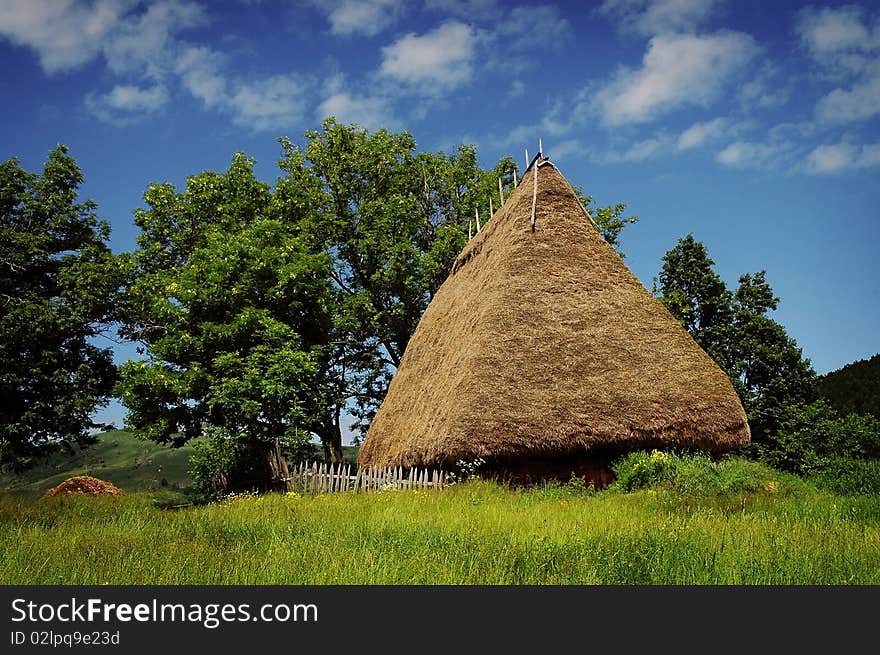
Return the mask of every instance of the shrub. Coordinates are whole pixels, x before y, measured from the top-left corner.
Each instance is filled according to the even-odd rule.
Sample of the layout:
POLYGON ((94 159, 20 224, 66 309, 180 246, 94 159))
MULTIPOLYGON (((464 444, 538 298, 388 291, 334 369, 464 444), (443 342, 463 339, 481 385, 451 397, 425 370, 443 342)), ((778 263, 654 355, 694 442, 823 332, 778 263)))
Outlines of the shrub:
MULTIPOLYGON (((194 442, 194 452, 189 459, 191 476, 193 480, 194 491, 208 498, 215 498, 231 491, 242 491, 258 489, 266 483, 265 469, 266 463, 265 445, 250 438, 245 434, 233 434, 220 428, 206 426, 204 435, 194 442)), ((281 451, 289 463, 300 461, 313 454, 313 449, 308 441, 302 438, 290 438, 281 443, 281 451)))
POLYGON ((880 459, 880 421, 871 416, 852 414, 842 417, 823 400, 811 404, 789 408, 780 430, 765 444, 757 448, 759 458, 776 468, 801 475, 816 475, 827 469, 835 458, 858 459, 880 459))
POLYGON ((683 494, 707 497, 740 493, 777 492, 791 486, 785 476, 761 463, 730 456, 717 462, 706 454, 685 454, 667 453, 655 450, 649 454, 643 451, 631 453, 614 464, 614 469, 618 477, 609 489, 619 491, 631 491, 641 488, 655 487, 673 490, 683 494))
POLYGON ((824 469, 810 478, 816 486, 838 494, 847 495, 867 495, 880 494, 880 460, 868 460, 840 457, 835 457, 828 460, 824 469))
POLYGON ((670 454, 655 450, 650 453, 639 451, 631 453, 612 465, 617 478, 610 488, 622 491, 630 491, 655 484, 661 481, 666 473, 670 463, 670 454))

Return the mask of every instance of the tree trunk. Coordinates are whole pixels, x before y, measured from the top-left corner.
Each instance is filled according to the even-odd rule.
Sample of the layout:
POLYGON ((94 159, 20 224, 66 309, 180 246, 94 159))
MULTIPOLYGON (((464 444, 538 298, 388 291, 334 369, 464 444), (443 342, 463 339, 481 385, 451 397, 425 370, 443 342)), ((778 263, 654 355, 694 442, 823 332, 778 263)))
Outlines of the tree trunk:
POLYGON ((335 410, 332 424, 326 444, 329 450, 330 460, 333 463, 340 463, 343 461, 342 440, 340 420, 341 411, 338 406, 335 410))

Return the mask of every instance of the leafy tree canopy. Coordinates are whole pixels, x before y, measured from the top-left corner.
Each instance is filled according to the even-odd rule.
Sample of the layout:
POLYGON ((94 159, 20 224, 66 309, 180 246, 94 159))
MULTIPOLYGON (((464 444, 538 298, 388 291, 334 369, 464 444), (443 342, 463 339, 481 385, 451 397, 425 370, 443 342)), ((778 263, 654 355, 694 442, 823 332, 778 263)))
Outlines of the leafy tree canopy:
POLYGON ((778 431, 788 407, 810 401, 813 391, 815 375, 809 361, 783 327, 767 315, 779 305, 763 272, 741 275, 736 291, 730 291, 715 271, 714 264, 704 245, 689 235, 679 240, 675 247, 666 253, 654 290, 668 309, 729 376, 747 411, 754 442, 762 442, 778 431))
POLYGON ((253 161, 238 153, 225 173, 208 172, 188 178, 185 191, 178 192, 169 184, 151 184, 145 194, 147 208, 136 212, 136 224, 141 230, 133 256, 134 274, 126 299, 123 334, 144 344, 147 359, 124 364, 119 391, 129 412, 128 424, 140 434, 158 442, 180 444, 209 428, 224 431, 234 439, 242 438, 265 455, 267 480, 280 475, 277 446, 308 439, 308 428, 318 411, 319 361, 328 336, 330 291, 327 257, 309 250, 310 239, 300 230, 304 213, 312 211, 307 189, 286 188, 274 193, 253 175, 253 161))
POLYGON ((58 447, 91 442, 90 430, 99 427, 89 417, 97 407, 106 403, 117 377, 110 350, 95 345, 93 338, 107 330, 112 322, 124 268, 107 246, 110 226, 97 218, 95 202, 78 200, 78 190, 84 176, 65 146, 59 145, 49 155, 42 174, 26 172, 14 158, 0 164, 0 357, 0 463, 17 467, 26 466, 34 457, 58 447))
POLYGON ((856 361, 821 377, 818 383, 818 393, 842 414, 850 413, 869 414, 880 420, 880 353, 868 359, 856 361))

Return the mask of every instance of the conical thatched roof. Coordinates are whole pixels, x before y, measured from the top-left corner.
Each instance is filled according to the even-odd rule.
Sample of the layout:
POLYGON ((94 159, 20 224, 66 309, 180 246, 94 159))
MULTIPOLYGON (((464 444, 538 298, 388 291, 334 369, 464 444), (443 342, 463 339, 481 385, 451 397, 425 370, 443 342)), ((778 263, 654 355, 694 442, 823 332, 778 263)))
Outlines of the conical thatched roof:
POLYGON ((551 164, 537 168, 538 183, 535 230, 531 226, 534 166, 479 234, 468 243, 418 324, 359 454, 360 465, 442 466, 475 459, 497 460, 581 456, 597 450, 651 447, 695 447, 715 452, 748 444, 750 435, 744 410, 727 376, 639 281, 593 227, 570 185, 551 164))

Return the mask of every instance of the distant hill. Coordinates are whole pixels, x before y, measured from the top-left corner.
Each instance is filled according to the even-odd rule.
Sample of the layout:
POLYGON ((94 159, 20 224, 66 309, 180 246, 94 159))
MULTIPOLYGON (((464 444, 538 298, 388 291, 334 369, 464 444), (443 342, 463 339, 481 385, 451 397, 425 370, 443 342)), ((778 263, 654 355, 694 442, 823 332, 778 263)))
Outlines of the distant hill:
POLYGON ((78 449, 73 456, 58 452, 36 466, 18 475, 5 475, 0 478, 0 491, 41 494, 72 476, 79 475, 89 475, 108 481, 127 492, 142 491, 158 491, 181 492, 191 485, 188 459, 194 448, 188 445, 175 449, 139 439, 122 429, 99 434, 97 443, 83 449, 78 449))
MULTIPOLYGON (((37 466, 18 475, 0 475, 0 493, 8 492, 39 495, 70 477, 78 475, 90 475, 112 483, 127 492, 145 491, 170 496, 182 495, 192 484, 189 472, 189 459, 194 447, 188 444, 176 449, 141 440, 124 430, 113 430, 99 435, 96 443, 86 448, 77 450, 73 455, 58 453, 51 456, 37 466)), ((346 462, 356 463, 358 448, 354 446, 343 446, 343 454, 346 462)), ((322 454, 317 446, 314 451, 316 459, 322 454)))
POLYGON ((856 361, 821 377, 818 384, 818 393, 842 413, 848 413, 871 414, 880 420, 880 353, 868 359, 856 361))

